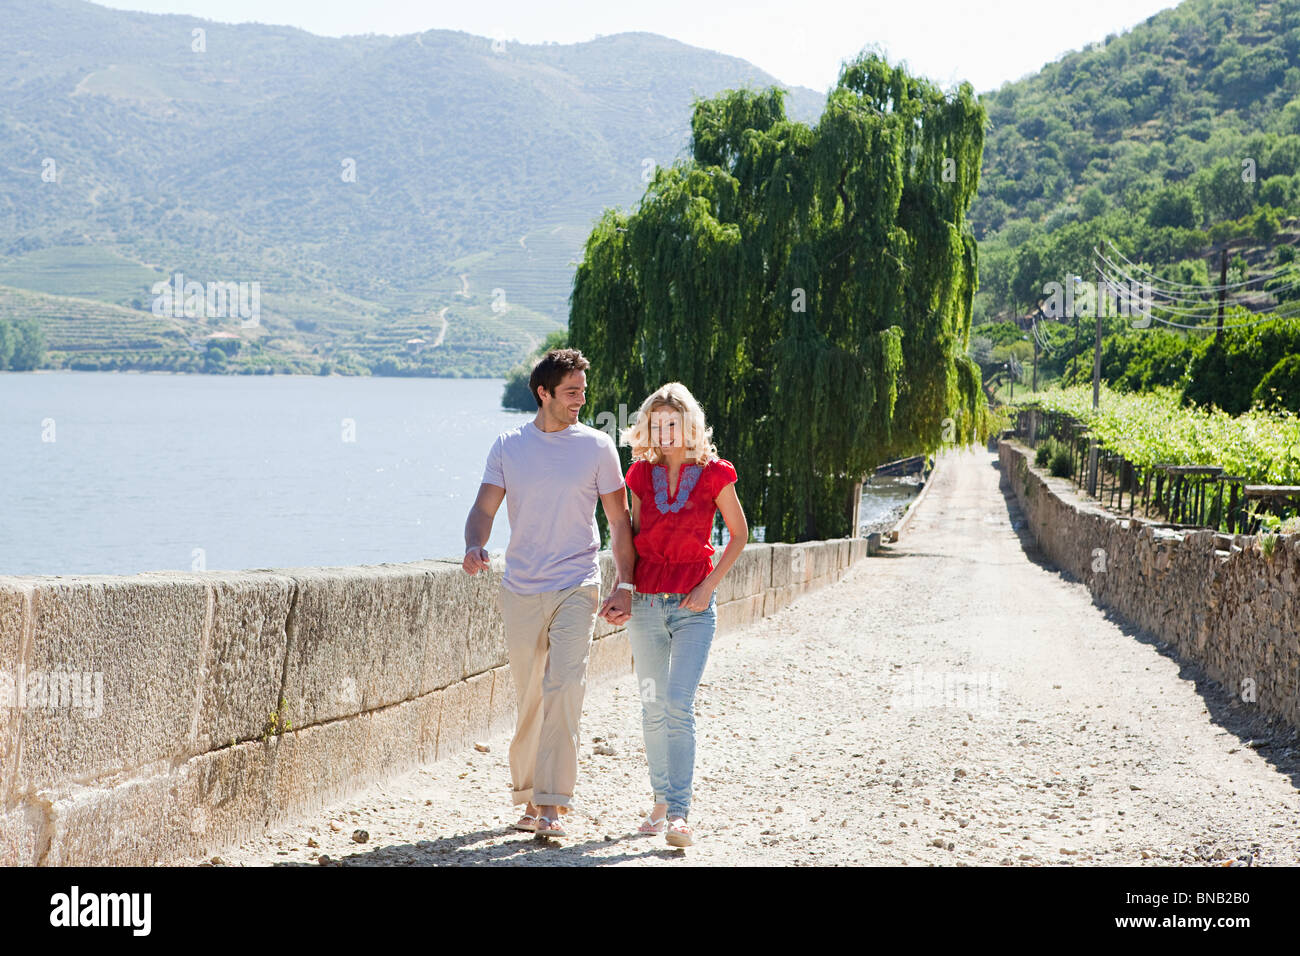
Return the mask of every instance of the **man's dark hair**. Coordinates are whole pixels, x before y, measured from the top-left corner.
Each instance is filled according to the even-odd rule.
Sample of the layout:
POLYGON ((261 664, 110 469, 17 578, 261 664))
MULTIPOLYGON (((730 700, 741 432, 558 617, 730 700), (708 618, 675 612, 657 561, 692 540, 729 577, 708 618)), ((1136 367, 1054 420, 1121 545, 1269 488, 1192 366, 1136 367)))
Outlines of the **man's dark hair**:
POLYGON ((578 349, 551 349, 535 364, 530 375, 529 388, 539 408, 543 405, 538 390, 538 386, 544 386, 549 394, 553 396, 560 383, 569 374, 575 371, 583 371, 591 367, 589 362, 578 349))

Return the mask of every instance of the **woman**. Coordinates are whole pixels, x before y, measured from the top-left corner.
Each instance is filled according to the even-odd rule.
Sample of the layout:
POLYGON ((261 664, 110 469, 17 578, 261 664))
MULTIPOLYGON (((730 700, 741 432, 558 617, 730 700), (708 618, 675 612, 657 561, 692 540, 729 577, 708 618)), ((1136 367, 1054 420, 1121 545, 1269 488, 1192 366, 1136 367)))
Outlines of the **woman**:
POLYGON ((664 833, 670 846, 691 846, 695 840, 687 822, 695 757, 694 700, 716 627, 716 587, 744 549, 748 536, 747 522, 735 491, 736 472, 730 462, 719 458, 699 404, 684 385, 673 381, 647 397, 633 424, 622 432, 621 443, 631 445, 633 462, 626 475, 636 552, 632 614, 627 626, 642 703, 645 745, 655 805, 638 830, 643 833, 664 833), (721 512, 731 537, 716 568, 713 563, 712 533, 715 511, 721 512))

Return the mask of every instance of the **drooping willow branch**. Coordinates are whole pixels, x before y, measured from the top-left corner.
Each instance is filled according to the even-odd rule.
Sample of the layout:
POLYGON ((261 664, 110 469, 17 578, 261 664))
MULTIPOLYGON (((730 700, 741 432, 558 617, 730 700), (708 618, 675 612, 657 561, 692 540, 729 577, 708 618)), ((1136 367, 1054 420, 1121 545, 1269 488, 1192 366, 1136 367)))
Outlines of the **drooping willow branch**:
POLYGON ((782 90, 732 91, 694 104, 691 159, 657 171, 637 209, 628 214, 608 209, 589 236, 571 296, 570 340, 590 357, 589 412, 634 408, 648 392, 671 379, 685 382, 705 405, 721 453, 736 465, 751 525, 766 525, 768 540, 801 540, 850 534, 851 491, 862 476, 884 460, 932 451, 944 442, 978 435, 987 413, 977 367, 966 357, 978 250, 965 217, 978 185, 986 114, 967 83, 949 95, 868 53, 844 67, 815 128, 785 118, 782 90))

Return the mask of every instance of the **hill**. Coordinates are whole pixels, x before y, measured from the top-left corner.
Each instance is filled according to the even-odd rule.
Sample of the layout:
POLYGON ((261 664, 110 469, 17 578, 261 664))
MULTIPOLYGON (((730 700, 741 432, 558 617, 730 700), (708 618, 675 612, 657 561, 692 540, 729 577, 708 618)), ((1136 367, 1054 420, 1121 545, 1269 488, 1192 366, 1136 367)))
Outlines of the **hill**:
POLYGON ((1263 246, 1244 256, 1265 270, 1276 268, 1275 235, 1286 219, 1300 212, 1300 3, 1291 0, 1189 0, 1124 32, 1070 54, 1034 74, 981 97, 990 117, 980 192, 970 214, 981 244, 980 291, 975 315, 989 320, 1020 314, 1041 296, 1043 282, 1090 272, 1091 247, 1106 238, 1161 277, 1191 286, 1209 284, 1219 248, 1229 240, 1254 238, 1263 246))
MULTIPOLYGON (((151 348, 88 317, 88 300, 127 310, 150 328, 161 281, 257 284, 259 316, 182 315, 186 343, 223 332, 233 368, 455 375, 501 375, 549 332, 565 325, 574 261, 602 209, 638 202, 654 164, 670 164, 687 146, 692 99, 730 88, 777 84, 746 62, 646 33, 618 34, 583 43, 528 45, 439 30, 404 36, 317 37, 296 29, 109 10, 81 0, 0 0, 0 151, 0 284, 39 295, 7 294, 3 317, 47 322, 51 363, 96 367, 188 368, 203 357, 190 346, 151 348)), ((790 115, 812 123, 820 113, 823 95, 796 87, 786 101, 790 115)))

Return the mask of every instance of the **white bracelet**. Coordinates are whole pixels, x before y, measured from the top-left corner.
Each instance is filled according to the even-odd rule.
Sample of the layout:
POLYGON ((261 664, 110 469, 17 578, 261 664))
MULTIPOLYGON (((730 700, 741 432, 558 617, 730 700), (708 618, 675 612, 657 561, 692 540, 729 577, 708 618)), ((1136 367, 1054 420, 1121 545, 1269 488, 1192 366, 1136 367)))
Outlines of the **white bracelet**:
POLYGON ((635 591, 634 584, 626 582, 622 582, 617 585, 617 589, 625 589, 629 591, 635 591))

